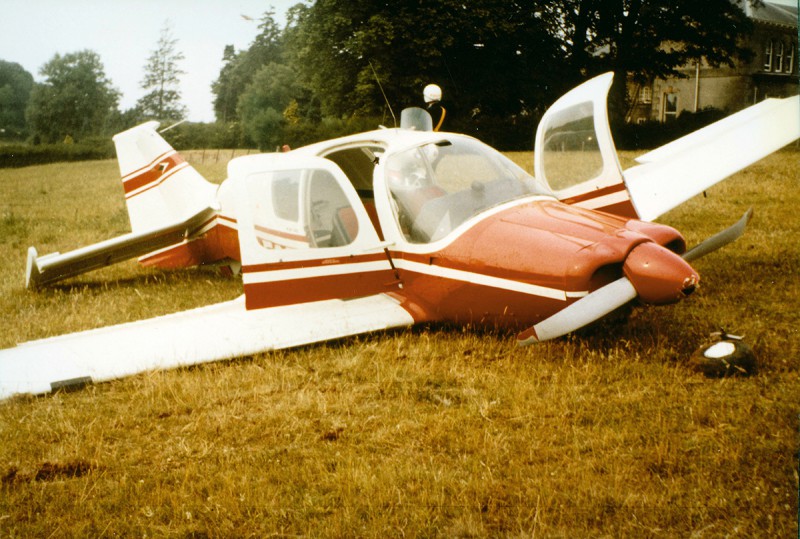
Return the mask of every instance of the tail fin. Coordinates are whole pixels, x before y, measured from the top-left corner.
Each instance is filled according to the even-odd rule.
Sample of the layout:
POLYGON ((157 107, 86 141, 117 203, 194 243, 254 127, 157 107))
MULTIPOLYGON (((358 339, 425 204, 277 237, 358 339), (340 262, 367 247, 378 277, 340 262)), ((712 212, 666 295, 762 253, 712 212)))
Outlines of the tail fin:
POLYGON ((129 217, 133 233, 148 231, 186 220, 209 206, 214 199, 217 186, 206 180, 156 132, 159 122, 150 121, 113 136, 116 149, 129 217))

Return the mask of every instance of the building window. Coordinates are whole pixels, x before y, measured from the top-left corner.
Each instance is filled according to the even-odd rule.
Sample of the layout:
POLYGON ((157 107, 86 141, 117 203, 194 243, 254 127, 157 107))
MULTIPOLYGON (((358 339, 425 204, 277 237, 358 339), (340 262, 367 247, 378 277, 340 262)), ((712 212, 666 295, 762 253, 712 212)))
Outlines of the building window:
POLYGON ((678 114, 678 95, 675 93, 664 93, 663 116, 663 121, 666 122, 671 121, 676 119, 678 114))
POLYGON ((783 71, 784 67, 784 45, 783 41, 779 41, 775 43, 774 54, 774 68, 775 72, 779 73, 783 71))
POLYGON ((786 52, 784 64, 784 72, 790 74, 794 72, 795 51, 797 47, 797 43, 791 43, 787 52, 786 52))
POLYGON ((764 71, 772 71, 773 51, 773 40, 767 40, 766 42, 764 54, 764 63, 763 67, 764 71))
POLYGON ((644 86, 640 88, 639 95, 639 102, 641 103, 648 104, 652 102, 652 88, 649 86, 644 86))

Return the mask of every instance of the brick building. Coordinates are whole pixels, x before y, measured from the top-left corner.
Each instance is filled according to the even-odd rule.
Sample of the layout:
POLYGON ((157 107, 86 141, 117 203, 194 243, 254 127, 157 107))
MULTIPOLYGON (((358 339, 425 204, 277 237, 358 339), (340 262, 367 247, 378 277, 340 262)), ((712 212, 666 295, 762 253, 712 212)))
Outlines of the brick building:
POLYGON ((627 122, 640 123, 648 121, 668 122, 684 111, 694 112, 712 107, 730 114, 769 97, 783 97, 798 94, 799 85, 798 70, 798 8, 765 1, 760 7, 752 7, 748 0, 737 0, 741 7, 754 23, 754 32, 746 38, 753 55, 749 62, 739 62, 733 67, 712 67, 699 63, 680 70, 686 78, 657 79, 641 85, 629 84, 629 93, 631 105, 626 118, 627 122))

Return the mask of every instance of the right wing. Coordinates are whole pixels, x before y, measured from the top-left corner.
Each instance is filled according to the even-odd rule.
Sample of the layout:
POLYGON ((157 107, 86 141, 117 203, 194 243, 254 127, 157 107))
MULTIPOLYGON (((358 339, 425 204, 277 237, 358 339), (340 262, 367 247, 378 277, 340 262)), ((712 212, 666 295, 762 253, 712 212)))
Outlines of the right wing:
POLYGON ((19 394, 38 394, 127 376, 148 371, 167 369, 244 356, 391 328, 413 325, 414 319, 396 300, 383 293, 349 300, 330 300, 246 311, 244 296, 227 302, 155 318, 24 343, 10 349, 0 350, 0 400, 19 394))
POLYGON ((651 221, 722 180, 800 138, 800 95, 782 99, 768 99, 650 152, 636 159, 641 164, 624 171, 625 183, 637 213, 642 220, 651 221))
POLYGON ((136 257, 142 256, 159 249, 180 243, 188 239, 216 217, 217 210, 207 207, 183 221, 149 231, 129 233, 112 239, 64 253, 53 253, 39 257, 34 247, 29 247, 26 269, 26 288, 33 289, 70 277, 136 257))

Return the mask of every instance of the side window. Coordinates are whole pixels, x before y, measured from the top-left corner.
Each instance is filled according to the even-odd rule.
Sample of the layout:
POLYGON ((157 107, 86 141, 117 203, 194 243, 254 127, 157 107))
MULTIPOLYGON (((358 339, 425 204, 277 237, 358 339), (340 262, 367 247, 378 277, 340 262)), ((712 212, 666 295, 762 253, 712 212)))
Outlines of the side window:
POLYGON ((301 248, 309 246, 309 242, 300 218, 300 187, 302 179, 302 171, 262 172, 249 175, 246 180, 248 200, 253 217, 253 224, 256 239, 261 246, 268 249, 285 248, 301 248))
POLYGON ((595 178, 603 172, 603 162, 594 125, 593 104, 587 101, 564 109, 551 117, 544 133, 543 144, 543 171, 547 182, 553 190, 559 191, 595 178))
POLYGON ((292 175, 287 177, 277 178, 271 182, 272 188, 272 205, 274 214, 278 217, 285 220, 296 222, 299 220, 299 196, 300 178, 296 175, 292 175))
POLYGON ((312 247, 334 247, 347 245, 353 242, 358 234, 359 228, 356 214, 338 182, 329 172, 322 170, 315 170, 310 172, 307 191, 305 199, 307 218, 312 247))

